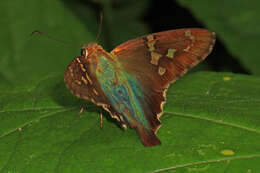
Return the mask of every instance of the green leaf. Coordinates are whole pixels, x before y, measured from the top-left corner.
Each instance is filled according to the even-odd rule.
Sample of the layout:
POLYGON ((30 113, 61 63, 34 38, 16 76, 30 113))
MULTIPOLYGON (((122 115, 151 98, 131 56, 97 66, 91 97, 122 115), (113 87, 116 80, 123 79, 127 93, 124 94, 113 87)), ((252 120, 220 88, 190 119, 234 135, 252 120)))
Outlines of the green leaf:
MULTIPOLYGON (((51 74, 63 73, 71 60, 80 55, 81 45, 95 40, 98 30, 99 19, 98 17, 98 9, 87 3, 85 4, 73 1, 59 1, 45 0, 44 2, 32 0, 23 1, 15 0, 14 1, 2 0, 0 3, 0 14, 1 16, 0 25, 5 27, 0 27, 0 35, 1 39, 0 46, 0 77, 4 79, 9 83, 13 85, 37 81, 51 74), (39 30, 54 39, 49 39, 44 36, 38 35, 29 36, 35 30, 39 30), (61 40, 61 42, 54 41, 61 40)), ((104 7, 104 25, 101 33, 102 39, 98 42, 107 48, 112 49, 115 45, 134 37, 138 37, 137 33, 145 33, 144 26, 137 20, 144 9, 144 5, 146 1, 140 2, 130 1, 126 3, 122 3, 122 8, 116 9, 112 7, 112 1, 108 1, 104 7), (138 13, 131 15, 128 5, 138 9, 138 13), (127 15, 131 17, 126 18, 127 15)))
MULTIPOLYGON (((147 30, 141 18, 144 14, 144 13, 148 6, 148 0, 137 1, 135 0, 122 1, 106 0, 95 0, 81 1, 77 2, 70 0, 66 0, 69 1, 68 5, 72 11, 76 14, 81 18, 82 22, 88 21, 86 23, 87 25, 91 25, 96 22, 89 22, 86 13, 85 6, 93 7, 97 9, 97 13, 99 17, 93 19, 98 23, 102 22, 101 26, 102 26, 99 40, 102 40, 103 42, 102 46, 109 51, 113 49, 116 46, 128 40, 142 35, 147 34, 147 30), (104 20, 100 21, 100 13, 103 17, 104 20)), ((98 30, 96 28, 96 34, 98 34, 98 30)))
POLYGON ((141 15, 143 15, 145 10, 147 9, 148 4, 148 0, 136 1, 137 0, 120 1, 113 3, 115 4, 111 3, 114 1, 107 1, 105 0, 103 4, 104 10, 104 15, 106 27, 103 27, 107 29, 105 33, 109 37, 110 49, 114 48, 118 45, 126 41, 142 35, 147 34, 147 30, 143 22, 141 22, 141 15))
POLYGON ((198 0, 189 1, 183 0, 178 0, 179 3, 188 8, 191 9, 192 13, 212 30, 216 32, 217 36, 217 40, 223 41, 228 49, 232 55, 239 59, 242 64, 253 74, 260 75, 260 71, 259 67, 260 61, 258 49, 258 45, 260 44, 260 27, 259 20, 260 22, 259 8, 260 2, 256 0, 251 0, 250 3, 246 0, 231 0, 227 1, 211 0, 212 1, 198 0))
POLYGON ((41 80, 36 84, 25 87, 9 88, 0 91, 0 172, 53 172, 57 173, 76 172, 159 172, 163 169, 169 169, 178 172, 257 172, 260 168, 260 115, 260 79, 256 77, 226 73, 203 72, 185 76, 170 87, 167 93, 167 102, 163 116, 161 117, 162 125, 157 135, 163 144, 155 147, 143 147, 134 129, 123 130, 116 125, 115 121, 111 119, 107 113, 91 103, 84 103, 72 96, 65 87, 62 75, 51 76, 41 80), (99 126, 99 115, 100 111, 106 117, 103 122, 103 130, 99 126), (81 105, 88 105, 82 115, 78 115, 81 105))
POLYGON ((0 46, 0 75, 11 83, 15 84, 19 84, 34 80, 38 80, 49 74, 55 73, 63 71, 71 60, 71 59, 80 54, 80 44, 94 39, 88 30, 84 26, 79 19, 75 17, 70 10, 66 9, 65 4, 60 1, 53 1, 49 0, 43 1, 32 1, 34 0, 23 1, 15 0, 13 1, 4 0, 0 2, 1 25, 0 34, 1 39, 0 46), (62 40, 71 44, 64 45, 53 40, 48 39, 44 36, 30 35, 34 30, 39 30, 55 38, 62 40), (79 46, 72 46, 72 44, 78 44, 79 46))
MULTIPOLYGON (((1 23, 0 63, 0 173, 11 172, 60 172, 64 173, 69 172, 159 172, 165 170, 172 170, 180 172, 256 172, 259 168, 260 149, 259 110, 260 105, 259 92, 259 78, 225 73, 221 74, 211 73, 198 73, 183 78, 171 86, 167 94, 167 101, 164 114, 161 118, 162 126, 157 135, 162 142, 161 146, 147 148, 142 145, 134 129, 123 130, 117 125, 115 120, 111 119, 108 113, 93 104, 79 100, 71 95, 65 87, 62 74, 70 61, 76 56, 80 54, 80 45, 95 40, 98 30, 99 19, 97 15, 99 9, 94 5, 100 5, 104 13, 104 22, 100 42, 106 47, 111 49, 117 44, 145 33, 145 27, 139 19, 141 15, 148 6, 148 1, 101 1, 96 0, 86 1, 53 1, 49 0, 41 1, 30 0, 24 1, 12 0, 14 1, 1 0, 0 5, 1 23), (29 36, 36 28, 53 37, 79 46, 65 46, 43 36, 29 36), (104 114, 103 129, 99 127, 99 113, 104 114), (82 106, 87 108, 82 115, 77 115, 82 106), (15 88, 9 87, 14 84, 15 88)), ((226 39, 231 51, 237 53, 241 57, 250 57, 254 58, 251 41, 246 38, 239 19, 237 21, 240 33, 233 36, 228 29, 228 34, 224 33, 227 27, 215 30, 215 24, 208 24, 222 39, 226 39), (246 41, 248 48, 246 56, 243 47, 237 41, 238 35, 246 41), (238 51, 234 51, 236 46, 240 47, 238 51)), ((252 39, 258 31, 257 26, 250 35, 252 39)), ((211 12, 216 10, 209 9, 207 16, 211 19, 211 12)), ((248 24, 247 33, 252 32, 248 24)), ((254 65, 259 61, 254 59, 254 65)))

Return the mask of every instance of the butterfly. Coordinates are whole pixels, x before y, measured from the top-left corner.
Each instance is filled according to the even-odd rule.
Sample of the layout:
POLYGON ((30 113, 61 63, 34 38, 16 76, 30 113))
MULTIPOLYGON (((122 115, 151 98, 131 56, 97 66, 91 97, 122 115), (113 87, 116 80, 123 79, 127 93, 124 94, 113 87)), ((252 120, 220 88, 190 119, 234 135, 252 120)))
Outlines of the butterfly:
POLYGON ((193 28, 187 28, 154 33, 136 38, 121 44, 115 48, 110 52, 105 51, 101 46, 94 42, 84 44, 81 49, 81 55, 75 58, 67 67, 64 78, 67 87, 71 93, 79 98, 89 100, 109 112, 112 118, 116 119, 123 128, 131 127, 135 129, 139 135, 141 142, 146 146, 154 146, 162 143, 155 134, 162 124, 159 119, 163 112, 163 106, 166 101, 166 92, 170 84, 174 82, 187 72, 191 68, 206 58, 212 50, 215 43, 215 33, 205 29, 193 28))

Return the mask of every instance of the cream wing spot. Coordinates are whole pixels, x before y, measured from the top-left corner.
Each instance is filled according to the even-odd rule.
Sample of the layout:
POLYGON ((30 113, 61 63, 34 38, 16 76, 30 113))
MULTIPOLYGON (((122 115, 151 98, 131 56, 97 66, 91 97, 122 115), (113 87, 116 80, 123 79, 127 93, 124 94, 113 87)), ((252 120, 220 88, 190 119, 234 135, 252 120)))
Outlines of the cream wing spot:
POLYGON ((149 35, 146 37, 147 41, 147 45, 150 52, 154 51, 155 50, 155 46, 156 40, 154 40, 154 36, 153 35, 149 35))
POLYGON ((164 73, 165 75, 166 69, 160 66, 158 69, 158 73, 161 77, 164 73))
POLYGON ((93 88, 93 90, 94 94, 98 96, 99 95, 95 88, 93 88))
POLYGON ((81 85, 81 82, 79 80, 75 80, 74 82, 79 85, 81 85))
POLYGON ((188 52, 190 48, 190 46, 188 46, 184 49, 183 50, 183 51, 188 52))
POLYGON ((86 72, 86 77, 88 81, 91 85, 93 84, 91 79, 90 78, 86 72))
POLYGON ((76 60, 80 65, 81 63, 81 62, 79 58, 76 58, 76 60))
POLYGON ((86 69, 85 69, 83 64, 81 63, 80 62, 80 67, 83 72, 86 72, 86 69))
POLYGON ((87 86, 88 82, 87 81, 82 75, 81 79, 87 86))
POLYGON ((69 66, 69 70, 72 74, 73 72, 73 68, 72 70, 71 66, 69 66))
POLYGON ((115 119, 119 122, 121 122, 121 121, 118 116, 114 115, 111 115, 111 117, 115 119))
POLYGON ((185 31, 185 36, 190 38, 192 41, 193 43, 195 41, 195 37, 192 35, 190 30, 186 30, 188 31, 185 31))
POLYGON ((153 41, 151 42, 146 43, 148 44, 149 51, 151 52, 155 50, 154 44, 155 46, 156 41, 153 41))
POLYGON ((154 35, 148 35, 147 37, 146 35, 146 40, 148 49, 150 53, 151 58, 150 63, 157 66, 158 64, 159 59, 163 56, 162 55, 154 51, 156 50, 155 46, 156 42, 154 35))
POLYGON ((169 48, 167 52, 167 55, 166 56, 170 58, 173 58, 176 51, 176 49, 170 48, 169 48))
POLYGON ((160 54, 155 52, 151 52, 151 59, 150 63, 154 65, 158 65, 158 63, 159 59, 163 56, 160 54))
POLYGON ((70 74, 72 78, 74 77, 73 70, 70 66, 69 68, 70 74))
POLYGON ((148 42, 150 42, 154 40, 154 36, 153 35, 149 35, 145 38, 147 38, 148 42))

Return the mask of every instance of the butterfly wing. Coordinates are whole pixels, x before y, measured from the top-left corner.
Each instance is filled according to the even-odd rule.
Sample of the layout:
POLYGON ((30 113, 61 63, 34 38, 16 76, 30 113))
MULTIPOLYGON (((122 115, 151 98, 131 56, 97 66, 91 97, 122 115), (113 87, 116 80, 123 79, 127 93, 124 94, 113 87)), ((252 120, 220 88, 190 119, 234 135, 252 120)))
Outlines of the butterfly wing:
MULTIPOLYGON (((127 74, 134 77, 140 84, 140 87, 143 92, 143 97, 138 98, 141 105, 144 111, 144 117, 149 123, 146 125, 139 123, 139 127, 137 130, 142 141, 146 145, 150 146, 159 144, 158 140, 155 135, 154 135, 160 126, 159 116, 162 112, 163 104, 165 101, 165 95, 170 83, 174 82, 187 72, 191 68, 206 58, 209 53, 211 52, 215 42, 215 33, 209 31, 204 29, 185 29, 173 30, 150 34, 150 35, 137 38, 126 42, 118 46, 111 52, 120 64, 121 68, 125 70, 127 74)), ((133 125, 129 123, 131 127, 133 125)))

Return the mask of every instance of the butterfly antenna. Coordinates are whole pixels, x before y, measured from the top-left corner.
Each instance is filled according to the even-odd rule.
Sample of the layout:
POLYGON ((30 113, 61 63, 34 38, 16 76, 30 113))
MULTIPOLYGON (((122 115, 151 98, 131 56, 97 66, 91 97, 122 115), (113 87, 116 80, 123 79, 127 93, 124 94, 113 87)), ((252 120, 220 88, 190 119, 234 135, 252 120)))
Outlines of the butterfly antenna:
POLYGON ((57 39, 49 35, 38 30, 33 31, 30 35, 31 36, 32 36, 36 34, 38 34, 42 35, 51 40, 55 40, 54 41, 62 43, 63 45, 70 46, 74 46, 78 47, 81 46, 79 47, 83 46, 79 44, 74 44, 68 43, 62 40, 57 39))
POLYGON ((103 14, 104 13, 100 12, 100 16, 98 17, 100 17, 100 21, 99 25, 98 34, 97 34, 95 42, 97 42, 101 34, 102 28, 103 18, 103 14))

